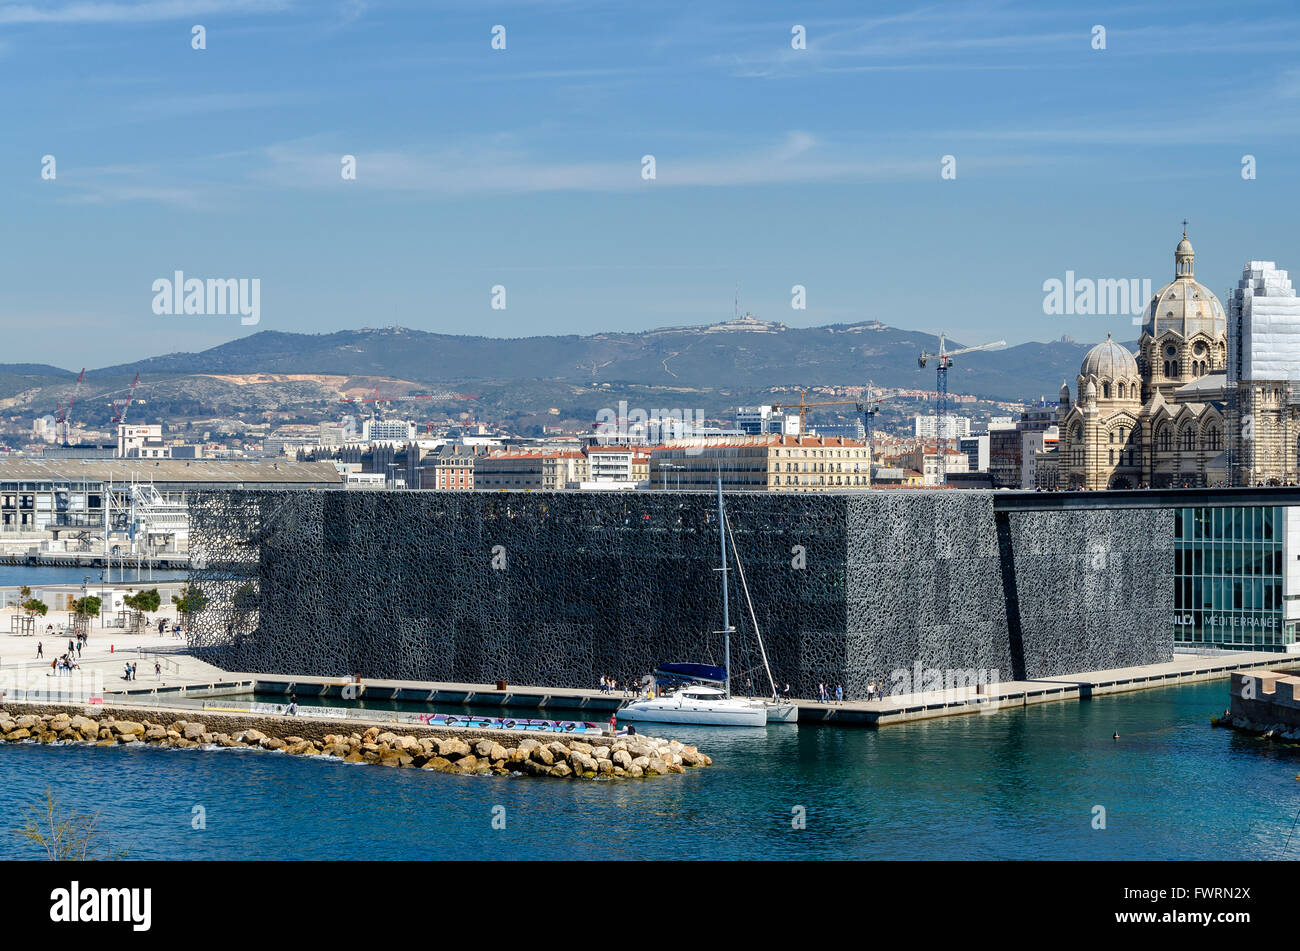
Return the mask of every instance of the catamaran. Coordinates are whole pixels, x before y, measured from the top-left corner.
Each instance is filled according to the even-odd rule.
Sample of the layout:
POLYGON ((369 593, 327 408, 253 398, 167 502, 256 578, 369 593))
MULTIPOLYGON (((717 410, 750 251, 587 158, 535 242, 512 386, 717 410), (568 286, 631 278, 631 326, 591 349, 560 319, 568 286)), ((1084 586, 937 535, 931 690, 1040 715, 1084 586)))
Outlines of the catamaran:
MULTIPOLYGON (((729 611, 727 543, 729 528, 726 519, 720 476, 718 483, 718 504, 721 562, 724 649, 724 667, 696 664, 661 664, 654 672, 657 689, 654 695, 631 701, 616 714, 622 720, 726 726, 765 726, 770 718, 769 709, 778 705, 766 701, 730 696, 730 640, 731 630, 729 611), (686 681, 685 685, 667 694, 660 694, 661 684, 686 681)), ((794 722, 778 711, 770 717, 777 722, 794 722)))

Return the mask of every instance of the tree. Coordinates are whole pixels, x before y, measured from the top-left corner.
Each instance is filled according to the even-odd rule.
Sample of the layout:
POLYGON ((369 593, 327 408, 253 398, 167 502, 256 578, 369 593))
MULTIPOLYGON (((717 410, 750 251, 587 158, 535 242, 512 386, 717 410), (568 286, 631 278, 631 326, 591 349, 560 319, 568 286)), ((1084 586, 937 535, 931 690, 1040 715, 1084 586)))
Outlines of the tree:
POLYGON ((102 607, 102 600, 97 596, 85 596, 76 600, 71 604, 74 617, 74 628, 78 634, 88 633, 89 619, 100 614, 102 607))
POLYGON ((72 608, 74 614, 79 617, 91 618, 99 615, 102 608, 102 601, 100 597, 96 596, 86 596, 73 601, 72 608))
POLYGON ((142 614, 157 612, 161 604, 161 596, 156 588, 124 596, 123 603, 128 607, 142 614))
POLYGON ((189 619, 192 615, 200 612, 207 605, 208 600, 201 590, 187 584, 183 587, 181 595, 172 595, 172 603, 176 605, 179 613, 185 617, 187 628, 189 624, 189 619))
POLYGON ((50 861, 77 861, 118 860, 127 856, 127 850, 113 848, 106 843, 99 827, 100 814, 83 815, 71 810, 65 812, 52 790, 47 786, 44 799, 22 807, 23 822, 14 833, 39 847, 50 861))
POLYGON ((20 589, 20 607, 27 615, 30 621, 34 621, 35 616, 39 615, 43 617, 48 613, 48 606, 43 602, 31 596, 32 592, 30 586, 22 586, 20 589))

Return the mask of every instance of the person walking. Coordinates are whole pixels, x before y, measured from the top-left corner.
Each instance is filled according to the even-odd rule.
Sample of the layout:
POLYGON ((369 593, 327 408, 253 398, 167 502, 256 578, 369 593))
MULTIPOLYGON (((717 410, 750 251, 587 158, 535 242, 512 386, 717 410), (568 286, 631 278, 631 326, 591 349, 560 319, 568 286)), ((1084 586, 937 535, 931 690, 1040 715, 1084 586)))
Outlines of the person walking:
POLYGON ((77 643, 77 653, 78 659, 80 659, 82 652, 84 642, 79 640, 77 643))
POLYGON ((842 684, 837 683, 836 688, 836 702, 842 704, 844 699, 844 692, 842 684))
POLYGON ((156 679, 160 681, 161 673, 161 663, 158 659, 155 662, 155 669, 156 679))
POLYGON ((43 658, 43 643, 38 641, 38 645, 37 656, 39 658, 43 658))

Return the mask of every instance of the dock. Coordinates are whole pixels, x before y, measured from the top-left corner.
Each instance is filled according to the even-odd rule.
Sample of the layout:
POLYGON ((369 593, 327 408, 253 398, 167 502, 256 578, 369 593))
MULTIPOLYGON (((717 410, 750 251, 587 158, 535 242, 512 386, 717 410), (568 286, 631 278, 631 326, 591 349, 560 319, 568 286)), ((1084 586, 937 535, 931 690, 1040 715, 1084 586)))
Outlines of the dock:
MULTIPOLYGON (((343 707, 358 701, 397 702, 444 707, 500 708, 506 714, 537 710, 539 716, 564 713, 554 719, 580 719, 604 723, 628 698, 625 694, 570 688, 507 685, 503 691, 494 684, 465 684, 363 678, 359 684, 342 677, 272 675, 248 672, 227 672, 190 658, 176 658, 182 662, 162 681, 115 682, 105 692, 105 702, 150 705, 164 703, 171 697, 214 698, 254 692, 272 702, 295 694, 301 706, 343 707)), ((1041 703, 1085 700, 1110 694, 1221 679, 1238 672, 1300 668, 1300 654, 1245 652, 1217 655, 1179 654, 1171 662, 1022 681, 1007 681, 989 685, 832 703, 795 699, 799 724, 874 727, 934 718, 994 713, 1041 703)), ((384 716, 383 708, 361 708, 376 716, 384 716)))

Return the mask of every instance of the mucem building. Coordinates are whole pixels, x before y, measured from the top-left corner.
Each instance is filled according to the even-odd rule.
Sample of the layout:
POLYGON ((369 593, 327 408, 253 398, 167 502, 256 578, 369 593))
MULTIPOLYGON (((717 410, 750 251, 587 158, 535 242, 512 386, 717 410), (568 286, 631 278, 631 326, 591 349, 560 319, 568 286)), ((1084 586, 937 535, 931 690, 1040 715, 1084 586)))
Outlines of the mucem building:
MULTIPOLYGON (((251 672, 592 688, 602 675, 633 683, 662 662, 722 662, 717 499, 708 492, 566 493, 309 492, 229 491, 202 494, 191 500, 192 581, 206 603, 193 619, 192 649, 225 669, 251 672)), ((1174 516, 1172 508, 1097 505, 1070 509, 1065 494, 882 491, 809 495, 729 493, 725 505, 748 595, 732 577, 733 677, 737 689, 765 687, 754 631, 756 619, 777 681, 805 697, 821 682, 842 683, 850 698, 861 698, 869 681, 888 683, 896 670, 994 670, 1001 681, 1168 661, 1173 643, 1174 516)))

